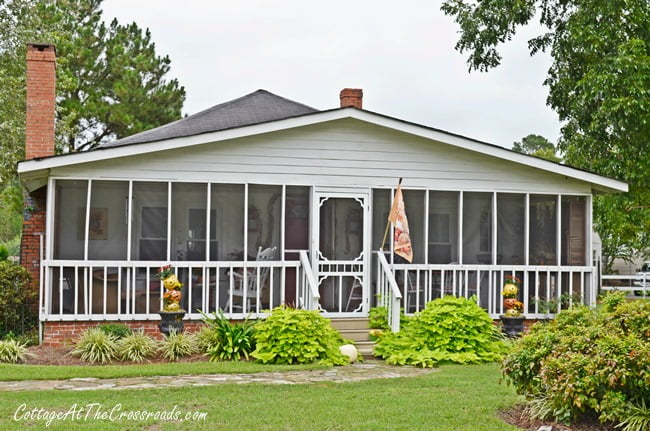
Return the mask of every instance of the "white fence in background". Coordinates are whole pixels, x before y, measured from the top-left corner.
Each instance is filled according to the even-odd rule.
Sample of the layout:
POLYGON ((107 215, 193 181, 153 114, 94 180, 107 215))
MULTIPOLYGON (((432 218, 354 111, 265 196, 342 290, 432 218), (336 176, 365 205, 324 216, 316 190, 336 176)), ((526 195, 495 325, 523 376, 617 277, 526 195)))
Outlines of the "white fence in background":
POLYGON ((619 290, 617 291, 631 292, 639 296, 645 297, 650 296, 650 275, 646 274, 639 275, 602 275, 602 290, 609 291, 619 290))

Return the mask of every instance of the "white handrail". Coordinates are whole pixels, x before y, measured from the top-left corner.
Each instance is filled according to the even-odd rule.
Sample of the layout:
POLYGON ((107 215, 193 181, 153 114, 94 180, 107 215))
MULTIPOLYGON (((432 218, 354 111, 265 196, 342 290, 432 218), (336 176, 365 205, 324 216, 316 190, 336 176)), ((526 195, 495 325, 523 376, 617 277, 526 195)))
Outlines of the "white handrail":
POLYGON ((315 304, 320 300, 320 295, 318 290, 318 286, 312 270, 311 264, 306 250, 301 250, 299 253, 301 263, 307 282, 311 296, 312 303, 315 304))
POLYGON ((399 332, 400 328, 400 317, 402 294, 399 289, 393 273, 382 250, 377 253, 379 265, 387 282, 390 289, 389 294, 390 300, 388 308, 388 318, 390 327, 393 332, 399 332))

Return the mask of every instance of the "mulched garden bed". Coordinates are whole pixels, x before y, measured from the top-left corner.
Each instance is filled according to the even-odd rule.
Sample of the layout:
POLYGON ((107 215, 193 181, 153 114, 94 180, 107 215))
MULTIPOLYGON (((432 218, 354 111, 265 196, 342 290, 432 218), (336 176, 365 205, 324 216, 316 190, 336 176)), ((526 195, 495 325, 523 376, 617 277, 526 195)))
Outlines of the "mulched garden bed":
POLYGON ((499 412, 499 417, 507 423, 527 431, 536 431, 542 426, 552 426, 552 431, 616 431, 613 425, 604 425, 595 421, 585 420, 569 426, 559 423, 551 421, 542 421, 532 418, 526 413, 524 404, 517 404, 513 408, 499 412))
MULTIPOLYGON (((24 364, 33 365, 69 365, 73 366, 94 365, 101 365, 100 363, 92 364, 82 361, 79 357, 68 354, 72 349, 69 347, 33 346, 27 350, 37 356, 26 358, 24 364)), ((108 364, 118 364, 123 365, 155 363, 171 363, 166 359, 158 357, 153 357, 141 363, 129 361, 114 361, 108 364)), ((197 362, 208 362, 208 357, 202 354, 196 354, 183 358, 172 362, 178 363, 197 362)))

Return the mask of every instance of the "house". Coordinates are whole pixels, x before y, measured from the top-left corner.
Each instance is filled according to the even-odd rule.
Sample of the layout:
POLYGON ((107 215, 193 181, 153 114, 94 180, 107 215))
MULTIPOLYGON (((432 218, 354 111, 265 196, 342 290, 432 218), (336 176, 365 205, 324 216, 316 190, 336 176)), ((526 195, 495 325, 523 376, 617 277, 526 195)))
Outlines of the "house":
POLYGON ((476 301, 496 319, 503 312, 501 290, 506 274, 521 279, 520 297, 527 318, 542 318, 558 310, 560 299, 595 304, 597 270, 592 261, 592 195, 627 191, 625 183, 571 167, 513 152, 502 147, 362 109, 362 90, 349 88, 340 92, 340 107, 322 111, 260 90, 155 129, 112 142, 91 151, 54 156, 54 47, 46 45, 29 45, 26 160, 19 164, 19 174, 31 198, 26 216, 21 259, 40 283, 40 314, 45 342, 55 343, 96 322, 119 321, 156 332, 162 287, 156 273, 160 266, 171 263, 183 283, 183 303, 188 323, 200 319, 199 309, 209 312, 222 308, 228 317, 263 316, 265 310, 283 304, 321 310, 330 318, 366 316, 371 306, 386 305, 394 317, 401 306, 408 314, 423 308, 427 301, 445 295, 476 296, 476 301), (414 261, 406 264, 381 245, 391 203, 399 178, 403 178, 402 186, 413 243, 414 261))

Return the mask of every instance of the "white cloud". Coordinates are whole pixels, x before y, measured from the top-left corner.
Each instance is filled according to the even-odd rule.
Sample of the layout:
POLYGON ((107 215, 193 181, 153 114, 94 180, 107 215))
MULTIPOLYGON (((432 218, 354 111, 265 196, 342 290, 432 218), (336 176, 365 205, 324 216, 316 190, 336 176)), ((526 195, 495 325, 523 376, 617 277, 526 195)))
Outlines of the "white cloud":
POLYGON ((501 50, 504 58, 502 66, 487 73, 468 72, 464 56, 453 49, 457 39, 457 25, 440 11, 438 2, 413 0, 397 2, 363 0, 318 2, 292 1, 234 1, 106 0, 102 4, 106 21, 116 17, 122 23, 135 21, 141 27, 150 29, 159 54, 169 55, 172 60, 171 76, 178 78, 188 91, 184 112, 192 113, 262 88, 319 109, 338 107, 338 92, 345 87, 364 88, 364 108, 373 111, 508 147, 515 141, 530 133, 540 134, 555 141, 560 133, 557 117, 545 104, 547 89, 541 86, 551 60, 547 57, 527 55, 526 41, 535 30, 526 29, 501 50))

